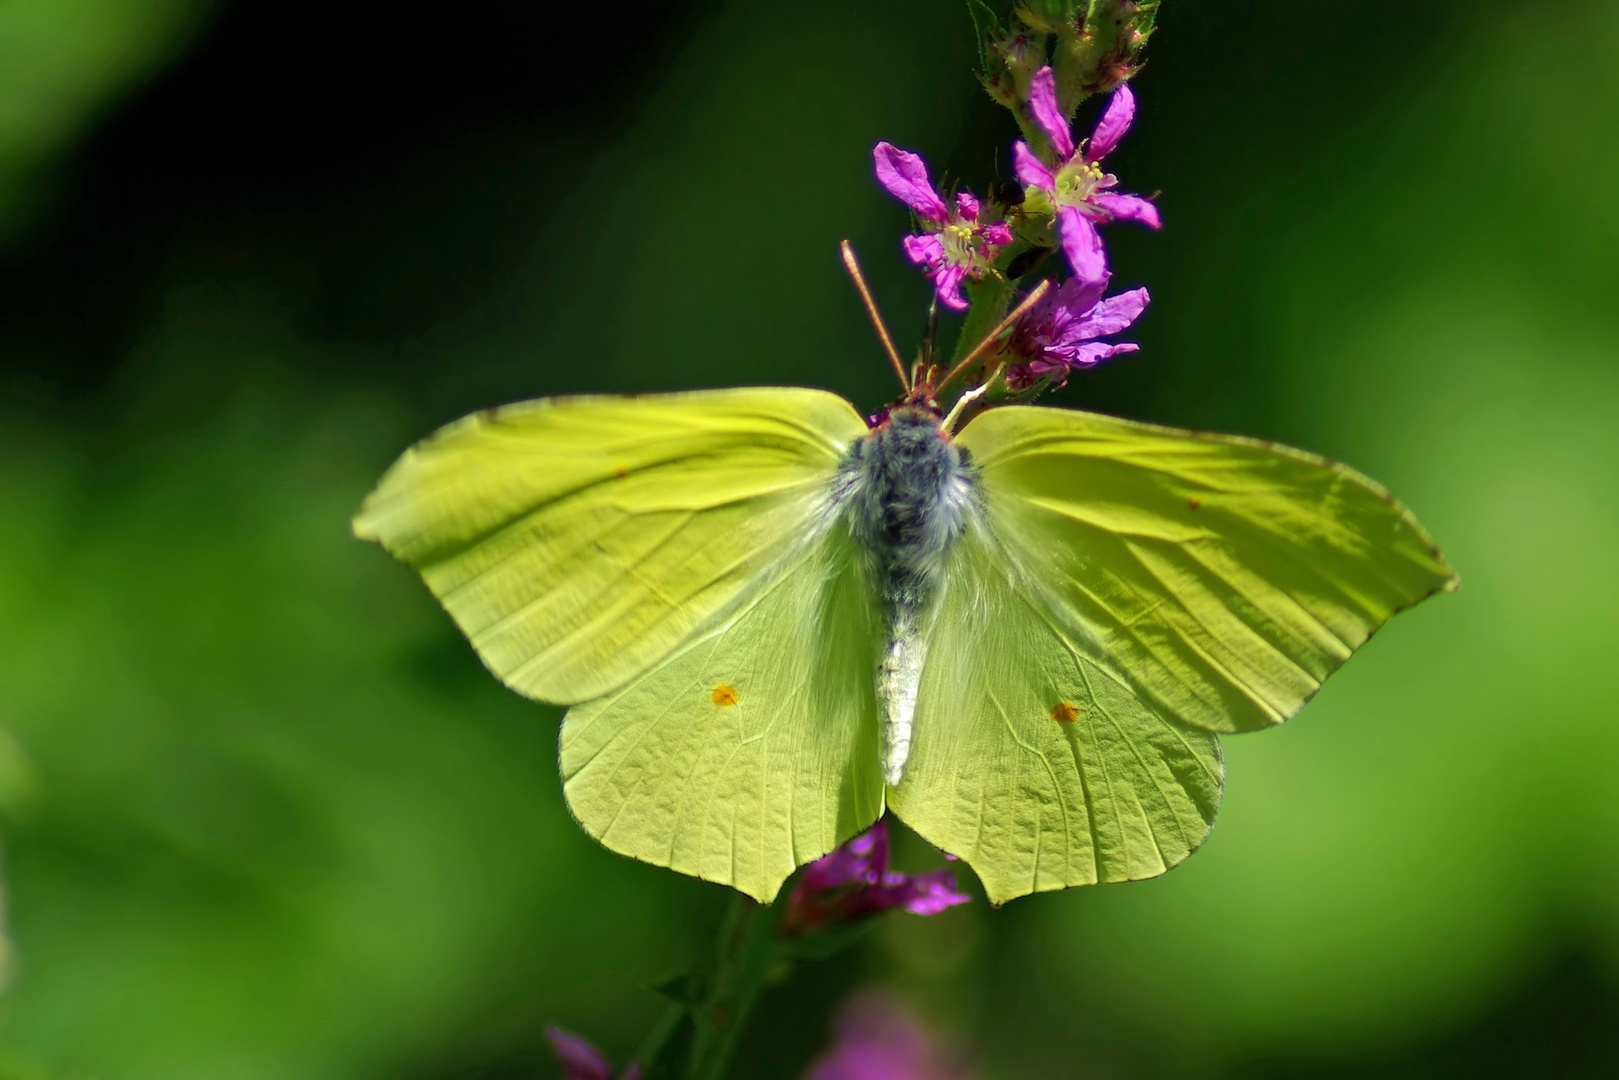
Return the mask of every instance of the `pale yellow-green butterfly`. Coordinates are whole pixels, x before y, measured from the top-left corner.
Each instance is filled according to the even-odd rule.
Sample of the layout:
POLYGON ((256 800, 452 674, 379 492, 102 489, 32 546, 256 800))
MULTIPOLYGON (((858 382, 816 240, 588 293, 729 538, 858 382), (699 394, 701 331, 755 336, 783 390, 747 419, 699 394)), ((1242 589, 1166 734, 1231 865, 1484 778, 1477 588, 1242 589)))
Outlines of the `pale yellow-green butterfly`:
POLYGON ((994 903, 1037 891, 1156 876, 1182 860, 1206 837, 1222 793, 1221 734, 1283 722, 1390 616, 1457 581, 1413 516, 1366 476, 1313 455, 1248 439, 1175 430, 1080 411, 1009 404, 979 413, 957 434, 925 403, 897 409, 874 431, 844 398, 812 388, 760 387, 648 396, 544 399, 478 413, 448 426, 403 454, 364 503, 353 529, 418 570, 492 671, 518 693, 566 706, 560 755, 566 801, 584 828, 611 850, 772 900, 787 876, 892 811, 932 844, 969 862, 994 903))

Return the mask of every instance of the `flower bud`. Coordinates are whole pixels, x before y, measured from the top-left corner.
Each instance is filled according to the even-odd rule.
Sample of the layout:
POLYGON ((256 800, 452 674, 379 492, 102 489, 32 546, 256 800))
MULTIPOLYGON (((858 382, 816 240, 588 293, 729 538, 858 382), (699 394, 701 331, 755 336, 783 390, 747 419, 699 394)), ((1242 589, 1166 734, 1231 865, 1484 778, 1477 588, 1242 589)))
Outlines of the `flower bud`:
POLYGON ((1046 63, 1046 40, 1044 36, 1024 27, 1014 27, 993 44, 993 48, 1002 61, 1015 89, 1017 102, 1026 101, 1029 95, 1030 85, 1034 75, 1046 63))
POLYGON ((992 10, 980 0, 975 0, 968 5, 977 31, 981 69, 980 82, 997 102, 1015 111, 1027 97, 1030 79, 1046 60, 1046 34, 1030 26, 1014 16, 1009 27, 1003 26, 992 10))
POLYGON ((1141 56, 1153 29, 1158 7, 1156 0, 1090 0, 1082 19, 1059 34, 1053 50, 1052 64, 1057 76, 1059 97, 1065 108, 1071 108, 1090 95, 1109 91, 1129 80, 1142 66, 1141 56))
POLYGON ((1086 0, 1023 0, 1012 9, 1017 19, 1045 33, 1058 34, 1075 32, 1079 26, 1087 5, 1086 0))

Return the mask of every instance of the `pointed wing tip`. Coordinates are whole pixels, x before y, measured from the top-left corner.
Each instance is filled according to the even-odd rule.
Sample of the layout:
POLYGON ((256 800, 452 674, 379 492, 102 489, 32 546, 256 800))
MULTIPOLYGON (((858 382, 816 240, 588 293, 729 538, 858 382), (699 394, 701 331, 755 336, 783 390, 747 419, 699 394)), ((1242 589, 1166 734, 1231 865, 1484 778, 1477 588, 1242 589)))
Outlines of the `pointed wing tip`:
MULTIPOLYGON (((389 477, 386 472, 365 495, 350 519, 348 524, 352 537, 362 541, 384 544, 382 527, 376 505, 380 494, 389 477)), ((394 469, 391 465, 389 473, 394 469)))
POLYGON ((675 864, 681 861, 659 845, 655 848, 640 849, 637 845, 622 843, 611 836, 612 828, 598 829, 591 824, 598 816, 589 808, 576 803, 571 776, 564 771, 563 795, 565 808, 581 830, 604 849, 620 857, 733 890, 764 906, 771 906, 779 895, 784 884, 799 869, 798 864, 775 881, 761 880, 741 884, 728 879, 728 875, 711 875, 703 872, 701 868, 675 864))
POLYGON ((362 541, 380 543, 380 537, 363 507, 349 520, 349 529, 352 536, 356 539, 362 541))
POLYGON ((1439 566, 1443 579, 1435 591, 1440 592, 1453 593, 1459 590, 1461 586, 1461 579, 1459 574, 1443 555, 1435 545, 1433 554, 1439 566))
POLYGON ((754 891, 739 885, 727 885, 732 889, 761 905, 767 907, 772 905, 780 894, 781 888, 786 879, 784 879, 772 888, 765 890, 754 891))
POLYGON ((1041 893, 1059 892, 1088 886, 1125 884, 1156 879, 1182 865, 1205 845, 1213 830, 1215 817, 1209 816, 1200 835, 1189 839, 1190 846, 1156 870, 1132 875, 1108 876, 1101 872, 1102 868, 1093 864, 1091 878, 1080 880, 1059 880, 1048 876, 1043 882, 1037 872, 1033 880, 1021 879, 1013 884, 993 880, 977 870, 968 856, 959 856, 974 871, 989 903, 997 909, 1011 901, 1041 893))
POLYGON ((368 495, 348 522, 349 530, 352 536, 359 541, 377 544, 391 554, 395 553, 389 539, 397 539, 397 535, 390 537, 385 526, 384 515, 378 513, 373 504, 377 493, 374 491, 368 495))
POLYGON ((1198 848, 1194 848, 1179 859, 1154 872, 1128 877, 1073 881, 1034 885, 1030 887, 1015 887, 1005 890, 994 888, 981 878, 986 898, 991 906, 998 909, 1011 901, 1038 894, 1058 892, 1100 885, 1128 884, 1151 880, 1161 877, 1182 864, 1198 848))

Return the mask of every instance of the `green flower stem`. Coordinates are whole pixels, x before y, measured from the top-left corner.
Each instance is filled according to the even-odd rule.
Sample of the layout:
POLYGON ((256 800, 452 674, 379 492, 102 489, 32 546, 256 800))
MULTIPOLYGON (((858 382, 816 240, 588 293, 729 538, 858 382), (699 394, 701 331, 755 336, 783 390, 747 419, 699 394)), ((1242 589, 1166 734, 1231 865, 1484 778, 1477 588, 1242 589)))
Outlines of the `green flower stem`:
MULTIPOLYGON (((986 276, 981 281, 969 283, 966 288, 970 306, 967 316, 963 320, 952 358, 952 365, 967 356, 1000 321, 1008 309, 1013 295, 1013 283, 997 272, 986 276)), ((1002 261, 1011 261, 1009 256, 1002 261)))
POLYGON ((778 930, 787 907, 786 892, 773 904, 765 907, 739 894, 734 897, 716 942, 714 966, 705 1002, 694 1014, 696 1029, 688 1078, 692 1080, 723 1080, 759 994, 778 973, 778 930))

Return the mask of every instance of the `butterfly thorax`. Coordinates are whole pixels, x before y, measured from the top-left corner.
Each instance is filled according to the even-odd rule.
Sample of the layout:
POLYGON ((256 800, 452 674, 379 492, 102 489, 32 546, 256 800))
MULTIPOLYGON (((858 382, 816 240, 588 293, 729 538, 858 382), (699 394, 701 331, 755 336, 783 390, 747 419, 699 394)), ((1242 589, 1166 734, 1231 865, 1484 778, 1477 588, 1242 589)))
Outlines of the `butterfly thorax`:
POLYGON ((921 409, 896 410, 885 423, 853 445, 843 468, 844 507, 850 530, 865 555, 883 602, 920 611, 929 603, 948 548, 964 528, 965 516, 973 499, 974 471, 969 454, 943 433, 935 416, 921 409))
POLYGON ((864 555, 868 577, 884 608, 887 640, 878 670, 878 692, 883 714, 882 759, 888 784, 897 784, 903 775, 923 658, 922 625, 935 598, 949 549, 964 529, 975 499, 976 473, 969 454, 943 432, 937 417, 924 409, 902 408, 853 446, 840 474, 840 505, 852 535, 864 555))

